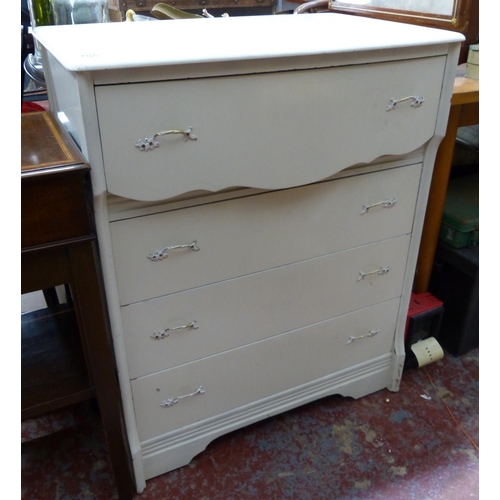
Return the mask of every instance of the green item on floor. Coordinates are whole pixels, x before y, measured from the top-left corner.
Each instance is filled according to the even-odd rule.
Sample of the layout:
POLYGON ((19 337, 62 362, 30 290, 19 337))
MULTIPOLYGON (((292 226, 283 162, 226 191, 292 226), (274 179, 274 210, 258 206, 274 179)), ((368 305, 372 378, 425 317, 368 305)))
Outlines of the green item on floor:
POLYGON ((479 241, 479 173, 458 177, 450 180, 447 193, 440 231, 439 239, 454 248, 462 248, 476 245, 479 241))

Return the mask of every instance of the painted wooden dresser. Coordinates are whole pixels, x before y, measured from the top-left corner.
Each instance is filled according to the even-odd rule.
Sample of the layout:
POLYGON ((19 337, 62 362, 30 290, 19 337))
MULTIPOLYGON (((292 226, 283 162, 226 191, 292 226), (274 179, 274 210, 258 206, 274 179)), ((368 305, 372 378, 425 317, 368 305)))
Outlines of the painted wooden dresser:
POLYGON ((445 130, 461 38, 460 34, 337 14, 298 15, 284 15, 40 28, 34 32, 42 47, 50 104, 91 165, 101 259, 104 267, 107 298, 137 482, 141 491, 147 479, 185 465, 214 439, 225 433, 324 396, 339 394, 356 398, 385 388, 398 390, 404 358, 404 329, 435 152, 445 130))

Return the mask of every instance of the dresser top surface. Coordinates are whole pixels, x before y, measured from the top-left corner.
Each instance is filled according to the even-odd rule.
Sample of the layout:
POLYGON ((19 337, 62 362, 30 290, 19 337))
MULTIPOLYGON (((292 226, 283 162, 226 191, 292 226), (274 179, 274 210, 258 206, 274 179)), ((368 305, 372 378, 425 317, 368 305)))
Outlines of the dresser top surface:
POLYGON ((461 42, 464 36, 453 32, 354 16, 330 13, 318 15, 281 15, 247 16, 198 20, 167 20, 151 22, 131 22, 39 27, 34 30, 34 35, 68 71, 92 71, 138 67, 220 62, 232 60, 250 60, 378 50, 461 42))

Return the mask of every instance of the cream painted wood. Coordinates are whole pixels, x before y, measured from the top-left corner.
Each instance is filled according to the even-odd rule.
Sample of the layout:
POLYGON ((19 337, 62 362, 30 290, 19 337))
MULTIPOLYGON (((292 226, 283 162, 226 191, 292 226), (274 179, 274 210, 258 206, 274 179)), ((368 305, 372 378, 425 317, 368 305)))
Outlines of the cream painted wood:
POLYGON ((216 438, 247 425, 269 418, 294 408, 331 395, 339 395, 359 398, 388 386, 392 377, 391 353, 331 373, 323 377, 271 396, 214 416, 200 422, 185 426, 142 442, 142 463, 145 480, 163 473, 189 464, 193 457, 204 451, 208 444, 216 438))
MULTIPOLYGON (((403 371, 405 323, 434 159, 446 126, 462 35, 454 33, 352 16, 320 14, 304 16, 248 16, 191 21, 38 27, 33 32, 40 43, 51 108, 74 137, 91 166, 97 229, 110 319, 138 492, 146 487, 146 479, 186 464, 215 437, 330 394, 359 397, 384 388, 397 391, 403 371), (252 265, 236 270, 238 256, 228 253, 223 266, 217 258, 224 241, 208 246, 215 253, 196 271, 197 277, 184 279, 197 265, 172 272, 165 289, 153 281, 121 247, 139 248, 157 225, 182 236, 196 226, 187 205, 208 205, 198 212, 210 231, 219 234, 227 223, 232 244, 252 265), (370 211, 373 226, 347 214, 350 208, 337 209, 337 192, 331 204, 324 202, 330 187, 310 187, 310 200, 300 186, 354 173, 345 168, 368 161, 371 173, 359 177, 368 192, 381 188, 376 173, 382 163, 396 161, 407 168, 387 170, 387 176, 422 169, 418 184, 405 175, 397 182, 415 202, 411 223, 390 214, 404 206, 370 211), (161 360, 135 349, 136 334, 151 321, 166 327, 161 308, 183 320, 192 311, 191 297, 201 301, 221 298, 225 289, 232 291, 232 307, 220 303, 201 321, 199 330, 180 330, 155 345, 184 345, 161 360), (397 252, 402 271, 364 277, 360 298, 352 290, 344 297, 346 273, 356 255, 375 257, 369 250, 404 241, 407 249, 397 252), (173 128, 182 129, 191 125, 199 140, 183 142, 182 135, 162 135, 157 149, 140 153, 134 145, 141 138, 173 128), (259 291, 252 294, 253 315, 237 297, 266 277, 267 294, 274 289, 279 308, 258 304, 259 291), (149 408, 157 394, 179 398, 197 389, 190 384, 198 381, 207 392, 182 399, 164 411, 174 411, 173 424, 164 425, 165 413, 149 408), (249 233, 260 248, 249 247, 245 228, 222 211, 236 208, 241 221, 257 225, 259 209, 251 204, 261 200, 271 223, 249 233), (289 198, 282 198, 287 214, 275 203, 283 194, 249 198, 234 205, 228 198, 239 198, 245 193, 294 187, 285 196, 296 195, 297 209, 289 198), (213 328, 206 341, 191 343, 197 360, 191 362, 184 334, 200 333, 206 317, 213 328), (309 267, 322 264, 325 277, 336 276, 330 286, 314 284, 309 267), (130 239, 111 233, 122 215, 129 220, 130 239), (361 339, 344 345, 336 325, 344 324, 361 339), (380 314, 388 326, 372 337, 363 337, 380 314), (298 233, 285 241, 294 249, 279 247, 281 227, 298 233), (134 305, 120 307, 119 290, 131 295, 134 305), (254 333, 256 323, 275 325, 260 337, 254 333), (329 303, 322 291, 334 296, 328 318, 321 320, 329 303), (419 107, 411 107, 413 93, 426 99, 419 107), (315 243, 309 247, 298 241, 302 232, 315 243), (136 310, 142 322, 133 325, 128 313, 136 310), (223 274, 203 274, 211 267, 224 267, 223 274), (391 99, 402 99, 393 110, 385 111, 391 99), (299 318, 302 300, 312 306, 299 318), (198 275, 215 284, 199 286, 198 275), (226 375, 220 385, 219 365, 226 375), (138 373, 152 374, 131 380, 138 373), (327 206, 336 213, 328 218, 327 206)), ((347 182, 342 188, 355 199, 356 182, 347 182)), ((371 272, 381 264, 375 259, 362 271, 371 272)), ((205 245, 191 255, 205 259, 205 245)))
POLYGON ((396 299, 364 310, 342 316, 260 342, 132 381, 139 433, 141 441, 193 423, 298 386, 348 367, 390 352, 395 328, 395 318, 399 304, 396 299), (201 385, 205 392, 180 400, 168 407, 161 407, 162 401, 194 393, 201 385), (350 342, 350 338, 365 336, 376 329, 378 333, 371 337, 366 337, 350 342), (314 359, 314 363, 306 363, 305 359, 314 359))
POLYGON ((373 173, 367 179, 366 174, 288 190, 263 194, 181 210, 116 222, 111 224, 120 299, 122 305, 232 278, 411 232, 421 170, 421 164, 373 173), (171 250, 163 260, 153 261, 147 258, 148 254, 166 247, 192 243, 197 242, 199 250, 194 252, 188 248, 171 250), (396 200, 394 205, 387 209, 377 203, 396 200), (373 206, 364 213, 363 206, 373 206))
POLYGON ((131 379, 263 339, 399 296, 401 293, 409 241, 409 235, 399 237, 285 266, 208 286, 138 303, 122 308, 123 324, 131 379), (172 331, 169 337, 154 340, 150 336, 167 328, 188 325, 194 321, 198 327, 172 331), (371 272, 384 267, 391 268, 386 274, 372 274, 360 280, 360 272, 371 272))
POLYGON ((165 68, 169 73, 183 65, 189 71, 204 65, 206 73, 216 73, 219 66, 228 74, 228 63, 233 70, 268 62, 266 71, 279 69, 289 61, 288 67, 306 65, 318 56, 334 54, 344 61, 372 62, 376 60, 409 59, 430 52, 445 54, 449 51, 450 43, 459 43, 464 39, 461 34, 372 19, 356 18, 339 14, 323 16, 252 16, 233 17, 228 24, 224 18, 211 19, 194 27, 189 20, 179 20, 173 25, 168 21, 162 21, 153 26, 149 23, 113 23, 105 25, 79 25, 35 28, 34 34, 43 46, 61 62, 67 71, 74 73, 93 72, 98 83, 116 83, 118 70, 125 70, 120 74, 124 82, 134 81, 136 72, 144 79, 143 69, 165 68), (176 47, 167 53, 155 48, 163 46, 176 47), (108 43, 111 37, 116 43, 108 43), (276 43, 285 39, 287 43, 276 43), (300 37, 290 35, 300 33, 300 37), (107 77, 111 73, 113 80, 107 77))
MULTIPOLYGON (((197 191, 186 193, 181 196, 159 202, 145 202, 109 195, 107 200, 109 223, 177 210, 226 201, 267 193, 271 191, 252 188, 244 188, 234 189, 230 188, 216 193, 212 193, 204 191, 197 191)), ((338 180, 355 176, 374 173, 383 170, 422 164, 426 147, 424 146, 407 155, 395 156, 382 156, 375 161, 365 165, 356 165, 339 172, 325 180, 314 184, 318 184, 332 180, 338 180)), ((285 190, 277 190, 277 192, 285 190)))
POLYGON ((107 186, 108 191, 116 195, 139 200, 161 200, 194 190, 216 191, 235 186, 275 189, 301 185, 325 178, 353 164, 372 161, 380 155, 409 153, 434 136, 437 112, 445 63, 444 56, 418 60, 292 72, 99 87, 96 93, 107 186), (159 147, 143 152, 135 145, 138 141, 164 131, 185 130, 191 127, 198 140, 187 140, 180 133, 156 138, 159 147), (399 103, 393 110, 387 111, 392 99, 399 100, 410 96, 423 96, 425 101, 415 108, 411 100, 399 103), (354 140, 359 144, 357 148, 346 148, 344 144, 354 140), (350 120, 338 119, 348 115, 350 120))

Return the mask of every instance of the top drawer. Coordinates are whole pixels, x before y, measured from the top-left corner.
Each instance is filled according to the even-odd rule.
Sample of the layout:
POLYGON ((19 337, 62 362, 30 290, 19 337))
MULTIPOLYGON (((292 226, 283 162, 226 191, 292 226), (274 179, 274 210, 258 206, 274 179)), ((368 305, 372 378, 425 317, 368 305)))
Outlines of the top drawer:
POLYGON ((367 162, 383 155, 407 153, 423 145, 434 133, 446 56, 333 68, 119 85, 96 87, 96 95, 107 188, 113 194, 133 199, 148 201, 165 199, 195 190, 217 191, 229 187, 241 186, 268 189, 280 189, 321 180, 353 164, 367 162), (143 139, 154 141, 159 145, 147 151, 135 146, 143 139), (190 126, 197 140, 190 140, 175 131, 187 131, 190 126))

